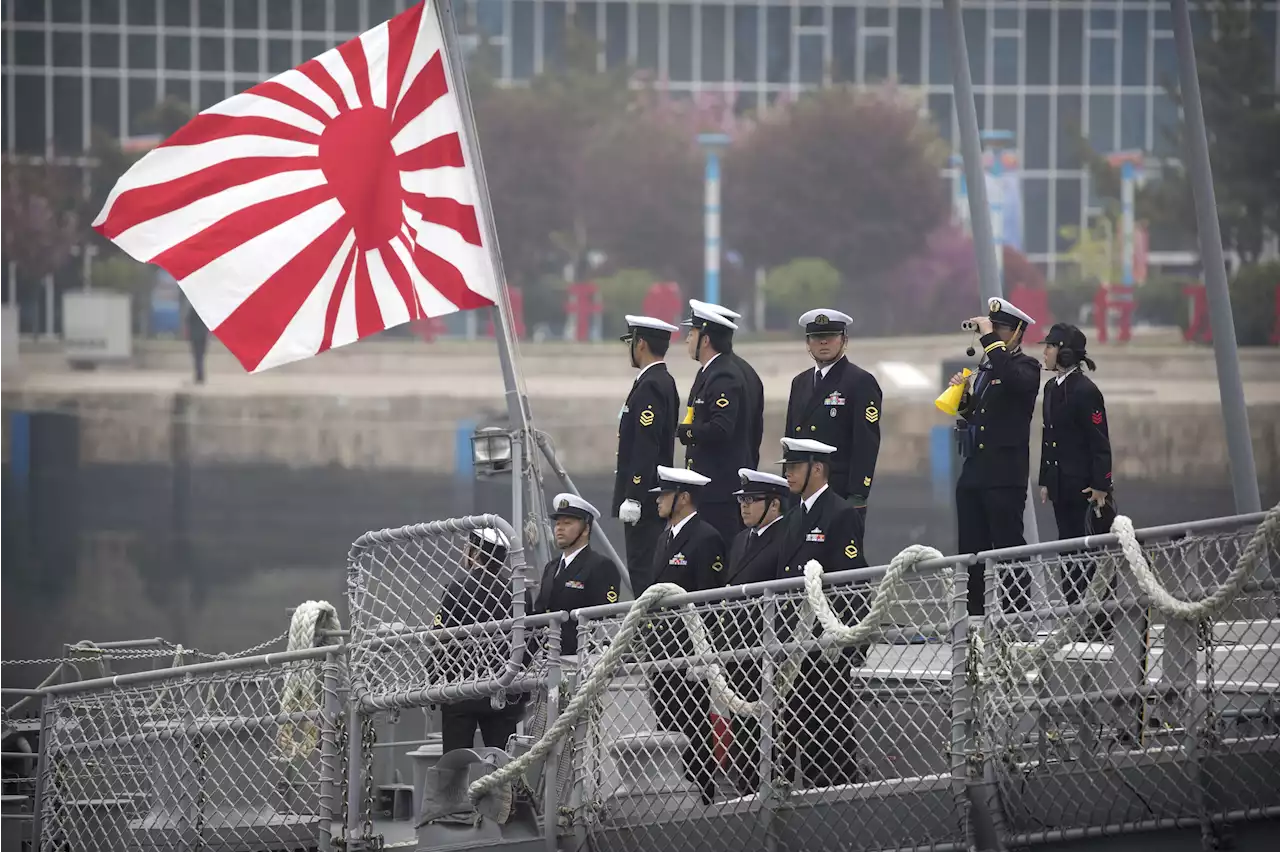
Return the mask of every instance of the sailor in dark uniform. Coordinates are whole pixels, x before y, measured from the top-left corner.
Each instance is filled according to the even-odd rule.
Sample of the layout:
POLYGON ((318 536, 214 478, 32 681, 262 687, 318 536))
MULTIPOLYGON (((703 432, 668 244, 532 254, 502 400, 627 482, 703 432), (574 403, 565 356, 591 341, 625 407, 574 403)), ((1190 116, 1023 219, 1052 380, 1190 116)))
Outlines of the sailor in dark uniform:
POLYGON ((639 370, 619 417, 618 442, 613 498, 614 516, 623 520, 627 566, 633 589, 645 588, 651 581, 649 571, 657 541, 665 525, 648 493, 656 481, 656 467, 673 465, 675 429, 681 415, 678 391, 664 361, 673 333, 680 330, 675 326, 653 317, 627 315, 628 332, 621 339, 628 343, 631 365, 639 370))
MULTIPOLYGON (((545 566, 533 609, 535 613, 565 611, 617 602, 619 577, 617 566, 608 558, 590 548, 591 534, 601 515, 592 504, 574 494, 562 493, 555 496, 549 516, 554 524, 554 539, 560 555, 545 566)), ((565 655, 577 654, 577 624, 567 620, 561 627, 561 653, 565 655)))
MULTIPOLYGON (((710 479, 692 470, 659 466, 655 492, 659 515, 668 523, 655 554, 653 582, 677 584, 690 592, 724 585, 725 549, 721 535, 700 515, 699 500, 710 479)), ((716 787, 710 700, 705 682, 690 680, 686 669, 650 671, 650 701, 660 730, 683 733, 689 742, 683 756, 685 776, 697 787, 706 805, 714 800, 716 787)), ((669 610, 653 620, 642 635, 651 659, 660 660, 692 655, 692 644, 678 613, 669 610)))
MULTIPOLYGON (((789 720, 780 727, 784 777, 790 778, 796 770, 792 761, 800 758, 800 770, 809 787, 856 783, 858 777, 855 742, 857 699, 855 672, 865 658, 865 647, 853 646, 832 656, 816 650, 806 657, 787 703, 789 720)), ((800 501, 784 516, 779 561, 782 576, 803 576, 805 564, 814 559, 829 573, 868 566, 862 540, 862 515, 851 503, 835 493, 828 483, 836 447, 808 439, 783 438, 784 456, 781 462, 790 490, 800 501)), ((835 614, 845 625, 853 625, 867 612, 866 588, 843 586, 828 591, 835 614)))
MULTIPOLYGON (((456 627, 471 623, 482 623, 513 618, 511 574, 506 565, 509 543, 505 535, 497 529, 487 528, 470 533, 466 559, 469 571, 448 587, 434 620, 436 627, 456 627)), ((444 753, 457 749, 473 747, 475 732, 478 727, 486 747, 505 748, 523 715, 528 696, 511 694, 503 708, 495 710, 489 697, 472 698, 441 705, 442 749, 444 753)), ((480 655, 488 675, 496 677, 502 673, 508 660, 508 649, 479 637, 457 640, 456 654, 469 656, 480 655)))
POLYGON ((685 448, 685 466, 708 477, 710 482, 699 495, 700 516, 718 530, 725 542, 731 541, 741 528, 736 501, 732 495, 738 486, 737 469, 748 467, 751 419, 747 411, 748 399, 742 372, 727 356, 732 353, 732 340, 736 325, 702 302, 690 300, 691 316, 684 324, 690 326, 687 341, 688 354, 702 365, 689 393, 686 410, 676 433, 685 448))
MULTIPOLYGON (((1023 545, 1023 520, 1029 477, 1030 426, 1039 389, 1040 363, 1021 350, 1024 331, 1035 320, 1007 300, 992 298, 989 303, 989 315, 970 319, 979 333, 984 355, 976 372, 967 379, 959 372, 951 378, 951 385, 965 384, 956 429, 963 464, 956 491, 959 552, 967 554, 1023 545)), ((1024 569, 1004 569, 1002 584, 1006 598, 1002 608, 1005 612, 1025 609, 1029 602, 1029 577, 1024 569)), ((969 614, 982 615, 985 597, 984 564, 971 565, 968 589, 969 614)))
MULTIPOLYGON (((775 474, 743 468, 739 471, 741 487, 736 493, 744 527, 731 544, 726 579, 728 585, 755 583, 778 578, 778 554, 783 526, 780 521, 789 492, 787 480, 775 474)), ((759 790, 760 728, 758 720, 747 716, 735 716, 731 719, 730 774, 740 795, 751 795, 759 790)), ((725 615, 718 645, 722 651, 758 647, 763 642, 761 597, 737 603, 725 615)), ((728 662, 727 675, 733 690, 746 701, 760 700, 762 689, 760 657, 728 662)))
POLYGON ((793 379, 788 404, 785 432, 786 437, 812 439, 836 447, 831 463, 830 488, 865 512, 880 447, 880 423, 883 411, 883 394, 874 376, 846 358, 847 329, 852 320, 847 314, 827 309, 816 309, 802 315, 798 323, 804 328, 809 352, 815 363, 814 369, 802 372, 793 379))
MULTIPOLYGON (((746 406, 750 421, 748 429, 749 453, 749 464, 751 468, 758 468, 763 434, 763 384, 758 374, 751 365, 737 351, 725 354, 742 372, 746 397, 746 406)), ((741 314, 723 306, 706 303, 700 303, 715 311, 736 324, 741 318, 741 314)))
MULTIPOLYGON (((1056 374, 1044 386, 1043 429, 1039 483, 1041 501, 1052 502, 1059 539, 1070 539, 1108 531, 1115 515, 1112 493, 1112 458, 1104 396, 1083 369, 1096 370, 1096 366, 1086 353, 1087 338, 1078 327, 1060 322, 1052 327, 1044 340, 1044 367, 1056 374)), ((1067 604, 1075 604, 1082 598, 1093 573, 1094 562, 1085 559, 1068 562, 1061 586, 1067 604)))

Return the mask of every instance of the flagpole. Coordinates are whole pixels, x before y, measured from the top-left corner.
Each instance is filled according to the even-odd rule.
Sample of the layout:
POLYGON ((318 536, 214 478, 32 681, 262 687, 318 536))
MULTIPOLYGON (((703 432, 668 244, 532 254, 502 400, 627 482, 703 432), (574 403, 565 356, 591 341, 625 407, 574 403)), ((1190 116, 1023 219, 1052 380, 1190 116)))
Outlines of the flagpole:
MULTIPOLYGON (((498 320, 495 324, 499 358, 503 375, 508 412, 512 425, 513 441, 520 441, 519 453, 513 446, 513 459, 522 458, 521 469, 513 471, 513 509, 512 526, 523 536, 525 511, 522 506, 523 490, 527 487, 528 513, 537 519, 541 530, 533 547, 540 565, 551 559, 545 520, 547 516, 538 461, 539 447, 518 358, 518 339, 511 314, 511 309, 472 105, 466 80, 465 64, 451 0, 428 0, 440 23, 451 87, 457 97, 462 123, 460 133, 475 174, 480 195, 485 203, 479 205, 478 220, 497 279, 498 290, 496 304, 498 320)), ((617 564, 626 586, 630 587, 626 566, 617 556, 603 529, 596 526, 593 535, 617 564)), ((571 480, 565 478, 565 488, 581 497, 571 480)), ((555 456, 548 443, 543 443, 541 450, 555 456)), ((552 463, 557 470, 562 469, 557 458, 552 463)))

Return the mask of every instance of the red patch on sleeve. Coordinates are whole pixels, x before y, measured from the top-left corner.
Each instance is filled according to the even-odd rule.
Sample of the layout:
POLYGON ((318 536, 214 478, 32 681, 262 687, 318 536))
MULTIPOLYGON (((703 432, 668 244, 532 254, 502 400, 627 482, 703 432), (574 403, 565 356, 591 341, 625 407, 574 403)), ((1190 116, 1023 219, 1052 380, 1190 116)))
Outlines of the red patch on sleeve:
POLYGON ((1091 420, 1094 425, 1100 425, 1103 421, 1103 414, 1100 410, 1092 413, 1091 420))

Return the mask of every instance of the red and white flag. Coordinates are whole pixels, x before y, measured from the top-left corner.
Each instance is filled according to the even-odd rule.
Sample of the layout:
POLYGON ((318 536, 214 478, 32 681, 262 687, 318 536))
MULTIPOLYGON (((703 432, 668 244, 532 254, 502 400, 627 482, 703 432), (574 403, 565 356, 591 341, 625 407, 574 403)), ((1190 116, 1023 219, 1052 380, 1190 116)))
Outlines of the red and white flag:
POLYGON ((465 138, 474 131, 464 123, 436 11, 423 2, 355 39, 206 110, 132 167, 114 187, 93 228, 138 260, 163 267, 177 279, 198 315, 250 372, 309 357, 406 322, 495 304, 500 286, 479 225, 488 198, 482 197, 465 138))

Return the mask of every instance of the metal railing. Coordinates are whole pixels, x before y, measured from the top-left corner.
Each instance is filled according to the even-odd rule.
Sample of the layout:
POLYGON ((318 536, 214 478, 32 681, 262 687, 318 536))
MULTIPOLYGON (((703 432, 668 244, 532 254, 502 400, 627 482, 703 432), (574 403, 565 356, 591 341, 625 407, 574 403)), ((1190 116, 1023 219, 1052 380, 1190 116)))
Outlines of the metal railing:
MULTIPOLYGON (((561 613, 435 626, 436 608, 463 573, 442 584, 440 552, 467 558, 454 537, 497 525, 489 517, 425 525, 357 542, 351 561, 352 626, 347 644, 117 675, 30 691, 43 704, 32 825, 37 850, 367 848, 381 836, 413 837, 430 781, 415 771, 411 805, 393 825, 376 812, 373 763, 378 722, 406 708, 426 708, 481 697, 529 696, 523 734, 510 743, 514 757, 556 726, 572 720, 571 734, 521 775, 510 792, 540 815, 547 848, 587 841, 594 850, 987 848, 1188 825, 1211 837, 1225 823, 1280 815, 1280 623, 1275 614, 1280 542, 1271 537, 1239 594, 1210 618, 1171 618, 1152 606, 1114 535, 918 562, 892 587, 880 584, 890 567, 821 576, 819 590, 845 625, 879 614, 867 639, 841 645, 827 628, 802 629, 817 586, 800 578, 672 596, 643 618, 633 640, 619 641, 627 603, 577 611, 580 657, 559 655, 561 613), (988 614, 973 620, 965 614, 969 569, 979 564, 987 571, 988 614), (420 564, 404 547, 438 556, 420 564), (395 561, 372 554, 390 542, 395 561)), ((1252 515, 1139 531, 1136 535, 1154 575, 1191 601, 1229 575, 1264 516, 1252 515)))

